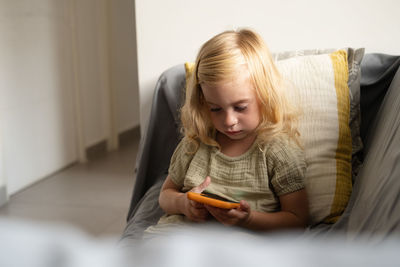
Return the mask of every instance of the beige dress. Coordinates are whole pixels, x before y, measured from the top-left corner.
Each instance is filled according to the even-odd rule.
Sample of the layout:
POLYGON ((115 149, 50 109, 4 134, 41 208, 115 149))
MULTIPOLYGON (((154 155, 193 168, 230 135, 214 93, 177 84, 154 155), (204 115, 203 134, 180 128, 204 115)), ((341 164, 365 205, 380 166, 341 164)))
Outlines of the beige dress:
MULTIPOLYGON (((299 190, 304 188, 304 175, 306 167, 303 150, 288 139, 276 138, 264 145, 260 145, 257 138, 253 144, 244 154, 236 157, 231 157, 220 152, 218 148, 206 145, 201 143, 196 153, 191 152, 193 145, 184 137, 177 147, 171 159, 169 170, 169 176, 176 185, 182 188, 182 192, 186 192, 202 183, 207 176, 211 176, 211 183, 205 191, 235 201, 244 200, 248 202, 252 210, 263 212, 275 212, 280 210, 279 196, 299 190)), ((182 215, 163 215, 157 225, 149 227, 145 232, 154 233, 164 230, 170 226, 191 223, 182 215)))

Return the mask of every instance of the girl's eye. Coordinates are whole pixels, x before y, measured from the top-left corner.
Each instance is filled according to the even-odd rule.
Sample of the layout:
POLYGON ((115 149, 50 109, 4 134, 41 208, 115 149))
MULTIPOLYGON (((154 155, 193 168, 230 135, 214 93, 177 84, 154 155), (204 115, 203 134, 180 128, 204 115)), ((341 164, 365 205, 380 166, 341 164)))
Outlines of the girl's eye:
POLYGON ((236 109, 235 110, 240 112, 245 110, 247 107, 248 106, 238 106, 234 108, 236 109))
POLYGON ((220 108, 211 108, 210 111, 213 112, 218 112, 222 109, 220 108))

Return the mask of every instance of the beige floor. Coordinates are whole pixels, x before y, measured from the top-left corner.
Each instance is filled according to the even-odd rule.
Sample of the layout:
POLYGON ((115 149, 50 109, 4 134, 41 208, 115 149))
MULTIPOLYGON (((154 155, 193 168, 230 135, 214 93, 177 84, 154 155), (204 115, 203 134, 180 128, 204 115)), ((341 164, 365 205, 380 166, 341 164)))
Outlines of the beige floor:
POLYGON ((7 204, 0 208, 0 217, 25 219, 43 222, 57 223, 61 222, 78 228, 95 237, 119 236, 123 232, 133 186, 135 161, 139 139, 139 134, 134 134, 130 141, 125 141, 117 152, 100 153, 90 159, 89 163, 81 164, 75 164, 47 178, 12 196, 7 204))

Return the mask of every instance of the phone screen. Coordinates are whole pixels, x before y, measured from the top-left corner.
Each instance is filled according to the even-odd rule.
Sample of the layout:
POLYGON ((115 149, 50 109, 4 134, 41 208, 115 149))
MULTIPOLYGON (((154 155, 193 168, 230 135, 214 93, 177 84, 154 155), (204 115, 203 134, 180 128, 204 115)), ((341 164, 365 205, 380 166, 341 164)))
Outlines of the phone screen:
POLYGON ((232 201, 227 199, 214 194, 208 193, 201 193, 201 195, 206 197, 214 199, 223 201, 231 203, 238 203, 240 202, 232 201))

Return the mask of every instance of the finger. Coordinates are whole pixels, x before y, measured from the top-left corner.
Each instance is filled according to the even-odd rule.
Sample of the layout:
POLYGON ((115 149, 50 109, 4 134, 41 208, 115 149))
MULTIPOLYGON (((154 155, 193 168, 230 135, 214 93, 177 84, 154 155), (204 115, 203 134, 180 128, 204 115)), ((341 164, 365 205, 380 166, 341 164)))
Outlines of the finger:
POLYGON ((223 209, 211 206, 203 205, 208 207, 205 208, 212 210, 215 214, 216 213, 220 214, 220 216, 228 217, 227 215, 230 210, 228 209, 223 209))
POLYGON ((211 179, 208 175, 203 182, 199 185, 198 186, 193 188, 192 191, 196 193, 200 193, 204 191, 210 184, 211 183, 211 179))
POLYGON ((209 213, 208 210, 204 209, 195 209, 194 211, 193 209, 193 214, 197 217, 202 218, 206 218, 209 213))
POLYGON ((207 210, 211 210, 215 213, 221 214, 221 216, 226 215, 228 213, 229 209, 224 209, 208 205, 204 205, 204 206, 207 210))
POLYGON ((202 208, 204 208, 204 204, 191 200, 190 201, 190 205, 195 208, 197 209, 202 208))
POLYGON ((247 212, 236 209, 231 209, 227 214, 230 218, 234 218, 241 219, 245 217, 246 217, 247 213, 247 212))
POLYGON ((195 218, 196 221, 205 221, 207 219, 209 212, 205 209, 193 209, 191 212, 192 217, 195 218))
POLYGON ((250 212, 250 205, 248 204, 249 203, 243 200, 240 201, 240 205, 239 209, 246 212, 250 212))
POLYGON ((210 209, 209 211, 210 213, 216 220, 225 225, 231 225, 231 220, 230 218, 225 216, 224 213, 220 213, 222 212, 215 209, 210 209))
POLYGON ((218 210, 218 208, 208 205, 205 204, 204 206, 208 211, 213 212, 217 212, 218 210))
POLYGON ((226 214, 227 214, 227 210, 222 209, 215 207, 207 205, 205 205, 205 207, 211 215, 212 215, 216 218, 219 218, 221 220, 225 220, 229 218, 226 214))
POLYGON ((213 215, 215 215, 224 220, 229 220, 234 219, 241 218, 246 216, 247 212, 243 211, 242 211, 239 209, 222 209, 210 206, 207 207, 207 209, 209 208, 210 213, 213 212, 213 215))
POLYGON ((221 217, 220 219, 220 215, 215 208, 211 207, 212 206, 205 205, 205 206, 207 210, 213 217, 219 221, 220 221, 221 217))

